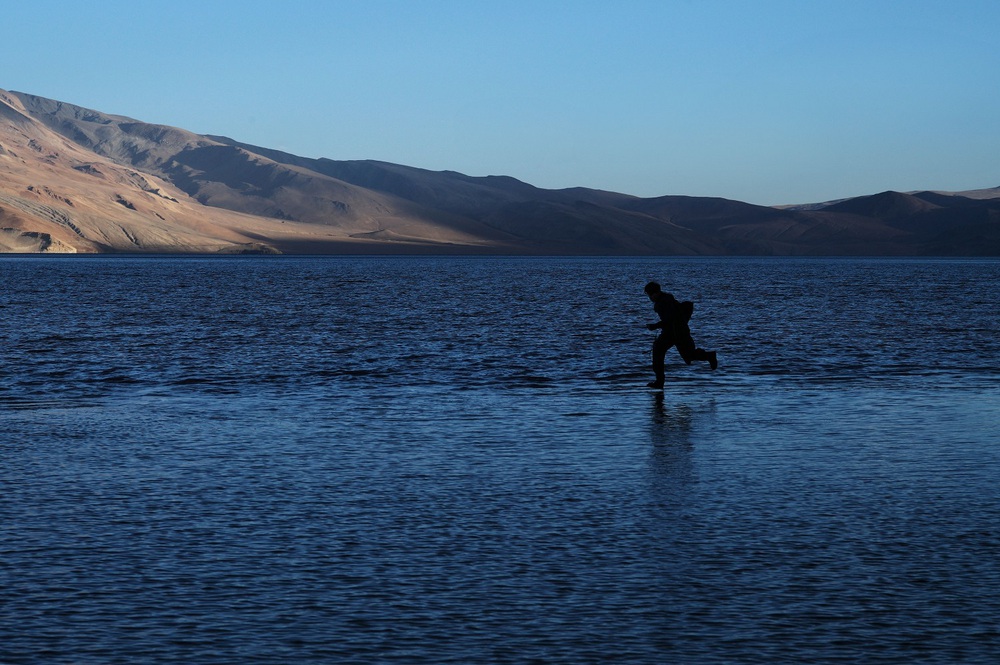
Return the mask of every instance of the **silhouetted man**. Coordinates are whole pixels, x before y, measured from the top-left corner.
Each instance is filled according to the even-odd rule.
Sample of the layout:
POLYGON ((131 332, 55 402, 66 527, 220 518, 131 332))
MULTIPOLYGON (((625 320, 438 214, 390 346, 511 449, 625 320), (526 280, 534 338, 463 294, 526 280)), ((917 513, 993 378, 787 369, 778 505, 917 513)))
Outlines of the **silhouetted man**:
POLYGON ((679 303, 671 293, 663 292, 658 282, 650 282, 645 286, 644 291, 653 303, 655 312, 661 317, 659 322, 647 324, 648 330, 661 330, 654 342, 652 352, 655 380, 646 385, 652 388, 663 388, 665 379, 664 370, 665 354, 672 346, 676 346, 679 353, 686 363, 690 365, 693 360, 709 361, 711 369, 716 369, 718 365, 716 352, 710 352, 696 347, 691 335, 688 322, 693 311, 693 303, 679 303))

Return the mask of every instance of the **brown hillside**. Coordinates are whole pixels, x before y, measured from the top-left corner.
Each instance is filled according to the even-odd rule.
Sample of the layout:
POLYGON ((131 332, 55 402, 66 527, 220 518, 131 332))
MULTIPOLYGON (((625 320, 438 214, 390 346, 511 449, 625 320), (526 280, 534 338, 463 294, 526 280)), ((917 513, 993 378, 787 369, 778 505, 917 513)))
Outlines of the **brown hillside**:
POLYGON ((31 95, 0 91, 0 252, 285 252, 310 253, 475 253, 711 255, 736 254, 812 255, 1000 255, 1000 190, 971 190, 968 196, 926 192, 915 195, 887 192, 832 203, 773 208, 718 198, 667 196, 646 199, 619 193, 583 188, 545 190, 508 176, 470 176, 452 171, 439 172, 383 162, 315 159, 105 113, 31 95))

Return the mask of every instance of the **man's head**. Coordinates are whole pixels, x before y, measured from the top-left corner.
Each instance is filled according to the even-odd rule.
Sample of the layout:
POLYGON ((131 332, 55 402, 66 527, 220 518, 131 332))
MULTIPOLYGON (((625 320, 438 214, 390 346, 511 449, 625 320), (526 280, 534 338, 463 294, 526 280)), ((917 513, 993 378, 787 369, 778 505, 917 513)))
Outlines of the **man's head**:
POLYGON ((661 288, 658 282, 651 281, 644 287, 644 291, 651 300, 655 299, 657 295, 661 292, 661 288))

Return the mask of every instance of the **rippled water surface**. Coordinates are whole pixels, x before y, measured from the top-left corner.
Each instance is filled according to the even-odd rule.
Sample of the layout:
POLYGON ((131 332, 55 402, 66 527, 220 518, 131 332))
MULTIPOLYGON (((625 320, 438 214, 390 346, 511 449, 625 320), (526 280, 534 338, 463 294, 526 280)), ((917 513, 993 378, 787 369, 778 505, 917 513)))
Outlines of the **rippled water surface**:
POLYGON ((1000 379, 999 260, 352 258, 50 258, 0 258, 0 662, 5 663, 754 663, 758 662, 991 663, 1000 661, 1000 379), (695 341, 720 353, 716 372, 668 354, 668 385, 662 393, 648 390, 651 306, 641 288, 651 278, 695 305, 695 341))

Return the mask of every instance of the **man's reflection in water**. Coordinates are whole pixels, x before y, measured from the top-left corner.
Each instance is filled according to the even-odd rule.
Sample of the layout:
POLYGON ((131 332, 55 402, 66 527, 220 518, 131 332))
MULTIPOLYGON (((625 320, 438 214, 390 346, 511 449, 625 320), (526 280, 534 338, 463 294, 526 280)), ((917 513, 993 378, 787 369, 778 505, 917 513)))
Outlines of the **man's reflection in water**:
POLYGON ((659 392, 652 396, 650 428, 651 447, 648 467, 653 501, 661 505, 667 504, 682 505, 691 499, 691 486, 696 480, 693 459, 693 445, 691 440, 694 411, 688 405, 665 405, 664 394, 659 392))
POLYGON ((663 392, 658 392, 653 395, 653 401, 651 407, 651 438, 654 446, 675 446, 679 444, 689 448, 693 414, 692 408, 683 404, 666 406, 663 392))

